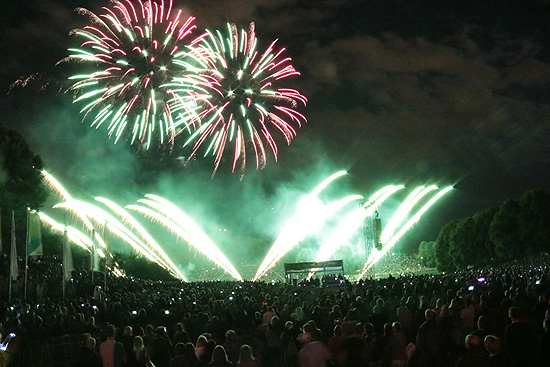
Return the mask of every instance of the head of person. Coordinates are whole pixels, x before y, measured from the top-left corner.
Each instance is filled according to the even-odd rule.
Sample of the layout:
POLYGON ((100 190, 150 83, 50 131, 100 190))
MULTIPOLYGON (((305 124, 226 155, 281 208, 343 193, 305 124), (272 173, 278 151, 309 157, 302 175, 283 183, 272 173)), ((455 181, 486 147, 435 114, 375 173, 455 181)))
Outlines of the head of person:
POLYGON ((388 336, 392 335, 392 325, 389 323, 385 323, 383 327, 383 331, 384 335, 388 336))
POLYGON ((246 361, 255 359, 253 356, 252 348, 247 344, 243 344, 240 349, 239 356, 239 361, 246 361))
POLYGON ((366 324, 365 322, 363 326, 364 328, 364 332, 366 335, 370 335, 374 333, 374 325, 372 323, 368 322, 366 324))
POLYGON ((235 331, 231 329, 226 331, 225 336, 227 342, 236 342, 237 340, 237 335, 235 331))
POLYGON ((114 338, 116 333, 116 329, 114 325, 110 324, 107 324, 105 327, 104 332, 107 339, 112 338, 114 338))
POLYGON ((136 349, 140 349, 144 348, 144 342, 142 337, 140 336, 135 336, 133 340, 133 347, 136 351, 136 349))
POLYGON ((126 326, 123 331, 123 335, 126 336, 132 336, 133 332, 133 330, 131 326, 126 326))
POLYGON ((184 355, 185 351, 185 344, 181 342, 178 342, 174 347, 174 351, 176 355, 176 356, 180 356, 184 355))
POLYGON ((517 321, 521 319, 522 317, 522 313, 521 309, 515 306, 511 306, 513 307, 509 307, 508 311, 508 315, 511 321, 517 321))
POLYGON ((196 346, 197 348, 206 347, 208 341, 205 335, 200 335, 197 339, 196 346))
POLYGON ((487 335, 484 340, 485 349, 486 348, 490 355, 495 355, 499 354, 502 350, 502 344, 501 339, 494 335, 487 335))
POLYGON ((222 345, 216 345, 212 354, 212 357, 211 362, 217 362, 215 363, 222 362, 227 362, 228 358, 225 349, 222 345))
POLYGON ((465 338, 465 348, 469 350, 473 350, 481 347, 481 341, 479 337, 475 335, 471 334, 468 334, 465 338))
POLYGON ((156 335, 157 337, 161 337, 165 336, 166 332, 166 328, 163 326, 158 326, 156 330, 156 335))
POLYGON ((96 342, 95 338, 94 338, 90 336, 90 337, 87 338, 85 342, 85 347, 91 349, 95 349, 96 343, 96 342))
POLYGON ((287 321, 285 324, 285 330, 289 330, 293 328, 294 324, 292 321, 287 321))
POLYGON ((481 315, 478 319, 477 323, 478 329, 482 330, 486 330, 489 329, 490 325, 490 321, 488 317, 483 315, 481 315))
POLYGON ((437 316, 437 312, 435 310, 431 309, 427 309, 425 312, 425 318, 427 321, 431 321, 436 320, 437 316))
POLYGON ((153 326, 151 324, 147 324, 144 329, 145 334, 153 334, 154 330, 153 326))
POLYGON ((187 342, 186 344, 185 342, 183 354, 184 355, 186 360, 189 361, 197 361, 197 356, 195 352, 195 348, 193 344, 191 342, 187 342))

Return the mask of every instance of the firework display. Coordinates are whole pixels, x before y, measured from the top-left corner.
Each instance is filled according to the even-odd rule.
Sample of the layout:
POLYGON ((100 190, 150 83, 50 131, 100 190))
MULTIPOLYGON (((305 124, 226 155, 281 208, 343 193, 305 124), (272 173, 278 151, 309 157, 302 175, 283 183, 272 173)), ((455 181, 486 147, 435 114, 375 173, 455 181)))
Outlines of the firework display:
POLYGON ((286 78, 301 74, 292 66, 290 57, 284 56, 285 48, 277 48, 277 39, 264 50, 260 50, 253 22, 247 31, 229 23, 226 31, 206 31, 198 36, 193 36, 195 17, 184 18, 181 10, 177 10, 171 0, 114 0, 111 7, 103 7, 101 14, 97 15, 86 9, 78 8, 77 12, 89 16, 91 24, 71 32, 83 40, 79 47, 70 49, 71 54, 65 60, 76 60, 82 64, 82 72, 69 78, 76 96, 74 101, 83 105, 81 112, 92 119, 91 127, 99 128, 105 124, 109 137, 114 137, 115 142, 122 138, 148 149, 153 144, 170 144, 173 149, 177 136, 182 135, 182 145, 176 149, 190 150, 189 159, 194 158, 202 147, 205 156, 214 156, 214 175, 225 155, 230 155, 232 170, 245 171, 247 152, 253 152, 256 170, 265 165, 270 150, 276 162, 278 155, 277 140, 282 136, 288 145, 295 136, 297 128, 307 121, 305 116, 297 110, 298 105, 306 106, 307 98, 295 89, 286 87, 283 83, 286 78))
POLYGON ((313 229, 312 224, 318 224, 318 214, 321 213, 325 219, 329 214, 320 205, 316 205, 317 196, 331 183, 338 178, 347 174, 347 171, 339 171, 324 180, 310 193, 303 198, 299 203, 295 212, 283 229, 261 264, 257 271, 253 280, 259 280, 271 268, 291 249, 310 233, 313 229))
MULTIPOLYGON (((73 198, 65 188, 50 174, 44 171, 44 178, 51 188, 61 196, 64 201, 53 206, 54 209, 62 209, 72 214, 83 225, 83 232, 72 226, 67 226, 70 241, 90 251, 93 247, 104 257, 107 246, 99 233, 104 227, 137 252, 165 269, 178 279, 187 280, 175 264, 185 259, 172 259, 146 229, 126 209, 136 212, 149 220, 150 225, 167 229, 180 241, 202 254, 222 271, 238 281, 244 280, 232 263, 201 228, 193 218, 171 202, 157 195, 147 194, 144 199, 137 200, 137 204, 127 205, 125 209, 109 199, 96 197, 96 201, 105 205, 114 215, 95 205, 73 198)), ((272 268, 294 248, 298 247, 317 234, 324 228, 327 232, 320 235, 315 257, 317 262, 331 260, 341 247, 350 246, 361 252, 366 244, 367 238, 357 240, 361 226, 382 208, 387 200, 405 187, 404 185, 388 185, 377 191, 366 202, 361 195, 352 194, 335 199, 322 194, 335 180, 346 175, 347 171, 339 171, 326 178, 308 194, 301 197, 292 216, 286 222, 252 279, 258 281, 262 280, 272 268)), ((453 188, 449 186, 439 191, 436 185, 420 186, 413 190, 395 210, 380 236, 380 246, 370 249, 359 278, 363 277, 369 269, 381 259, 421 218, 437 201, 453 188), (433 191, 437 191, 430 199, 428 195, 433 191)), ((45 214, 40 213, 41 220, 55 231, 61 232, 64 227, 45 214)), ((313 270, 308 277, 315 275, 313 270)))
MULTIPOLYGON (((67 226, 70 235, 69 240, 90 251, 91 247, 99 253, 100 257, 104 257, 108 247, 99 232, 108 230, 127 244, 131 246, 133 250, 170 272, 176 278, 186 280, 186 278, 147 231, 119 205, 105 198, 96 198, 96 200, 106 205, 115 215, 120 216, 127 225, 117 219, 112 215, 95 205, 73 198, 57 179, 47 172, 43 171, 44 179, 65 201, 55 204, 52 209, 62 209, 72 214, 81 221, 86 232, 90 234, 89 237, 71 226, 67 226)), ((55 231, 62 231, 62 226, 44 213, 39 213, 42 221, 55 231)))
MULTIPOLYGON (((379 190, 357 208, 350 209, 342 215, 338 214, 345 205, 352 202, 360 202, 362 195, 350 195, 339 200, 323 203, 318 200, 318 196, 330 183, 347 172, 342 171, 328 177, 299 203, 294 214, 282 231, 260 266, 253 280, 260 280, 280 259, 301 242, 316 232, 318 228, 311 223, 321 226, 330 217, 339 217, 333 228, 322 242, 315 258, 317 262, 330 260, 337 251, 343 244, 350 243, 365 221, 372 217, 387 199, 406 187, 402 185, 389 185, 379 190)), ((362 270, 360 278, 396 244, 399 239, 419 221, 422 215, 453 187, 448 187, 441 190, 431 198, 403 224, 403 222, 418 203, 430 192, 439 189, 434 185, 427 187, 421 186, 415 189, 404 201, 394 213, 381 237, 381 250, 373 249, 362 270)), ((315 273, 311 272, 308 277, 310 277, 315 273)))
MULTIPOLYGON (((93 116, 92 127, 98 128, 106 123, 109 136, 115 136, 115 143, 122 137, 143 144, 147 149, 152 143, 152 138, 158 138, 161 144, 175 137, 176 130, 168 101, 173 98, 169 90, 162 88, 162 84, 169 82, 176 72, 173 62, 174 54, 189 45, 195 28, 193 17, 184 18, 181 10, 174 10, 172 0, 148 1, 112 1, 112 7, 102 7, 103 13, 98 15, 80 7, 77 11, 90 17, 92 24, 71 32, 83 40, 79 48, 69 49, 72 53, 66 60, 78 60, 82 65, 83 73, 71 76, 72 90, 79 94, 75 101, 84 104, 81 112, 93 116)), ((178 100, 183 103, 181 96, 178 100)))
MULTIPOLYGON (((288 145, 296 134, 295 126, 299 127, 306 122, 305 116, 296 110, 299 104, 306 105, 308 99, 295 89, 285 88, 281 83, 288 77, 299 75, 298 71, 292 66, 290 57, 283 57, 285 48, 277 49, 275 40, 263 52, 259 48, 253 22, 248 31, 240 29, 234 24, 228 24, 226 32, 217 31, 213 32, 207 30, 206 34, 191 52, 196 60, 202 60, 196 68, 209 92, 199 99, 203 105, 198 121, 190 120, 187 125, 192 124, 194 131, 188 139, 185 145, 193 145, 194 156, 202 145, 205 155, 213 155, 216 171, 225 153, 232 154, 232 171, 240 164, 240 170, 245 170, 247 151, 253 151, 256 169, 264 166, 267 159, 267 150, 271 150, 276 162, 278 154, 275 132, 283 136, 288 145)), ((175 78, 173 85, 174 90, 178 90, 179 79, 175 78)))

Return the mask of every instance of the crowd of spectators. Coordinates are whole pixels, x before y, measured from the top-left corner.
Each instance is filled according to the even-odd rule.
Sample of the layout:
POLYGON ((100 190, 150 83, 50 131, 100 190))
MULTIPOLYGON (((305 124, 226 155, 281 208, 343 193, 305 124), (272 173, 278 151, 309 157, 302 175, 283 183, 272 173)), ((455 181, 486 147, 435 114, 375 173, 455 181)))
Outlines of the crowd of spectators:
POLYGON ((0 311, 0 333, 3 339, 12 337, 0 363, 16 366, 29 365, 25 355, 42 342, 69 335, 78 340, 79 347, 70 363, 75 366, 112 366, 123 367, 146 366, 167 367, 190 366, 336 367, 467 366, 550 366, 550 278, 548 274, 549 255, 545 255, 516 261, 497 267, 430 275, 406 275, 381 279, 370 278, 355 282, 346 281, 339 287, 299 287, 282 283, 216 281, 210 282, 151 281, 139 279, 108 277, 96 272, 93 283, 90 274, 84 271, 73 271, 73 280, 67 284, 65 299, 60 292, 61 270, 59 259, 44 259, 30 264, 27 285, 20 283, 13 286, 11 303, 7 297, 7 277, 5 273, 0 281, 3 302, 0 311))

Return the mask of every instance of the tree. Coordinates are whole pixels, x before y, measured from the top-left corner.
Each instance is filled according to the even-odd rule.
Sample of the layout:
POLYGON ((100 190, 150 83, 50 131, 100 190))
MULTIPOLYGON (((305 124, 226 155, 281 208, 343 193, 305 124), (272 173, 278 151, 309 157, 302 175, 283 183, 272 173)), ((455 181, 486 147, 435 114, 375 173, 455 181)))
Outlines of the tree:
MULTIPOLYGON (((8 128, 0 122, 0 207, 2 211, 2 218, 1 223, 2 227, 3 243, 9 243, 11 220, 11 211, 15 211, 16 227, 16 235, 19 244, 25 237, 27 208, 38 210, 47 198, 48 192, 42 180, 42 162, 39 156, 34 154, 23 137, 16 131, 8 128)), ((9 251, 9 247, 3 245, 3 251, 9 251)))
POLYGON ((456 268, 456 264, 453 264, 452 259, 450 253, 450 237, 452 232, 459 222, 461 220, 456 220, 446 224, 441 230, 437 239, 436 255, 437 257, 437 266, 438 270, 443 271, 452 270, 456 268))
POLYGON ((437 253, 436 255, 437 241, 422 241, 418 248, 418 255, 420 259, 421 264, 427 267, 433 268, 437 267, 437 253))
POLYGON ((495 253, 498 258, 505 261, 522 257, 526 254, 524 244, 521 239, 519 223, 518 217, 520 212, 519 202, 509 199, 502 204, 495 214, 491 222, 489 234, 491 240, 494 244, 495 253))
MULTIPOLYGON (((489 208, 472 216, 447 223, 441 230, 438 237, 435 251, 439 270, 449 270, 470 265, 480 265, 484 263, 496 263, 550 251, 550 192, 542 189, 537 189, 525 192, 519 201, 508 199, 498 207, 489 208)), ((429 251, 429 246, 425 244, 419 247, 419 251, 429 251)))
POLYGON ((451 233, 449 239, 449 253, 455 264, 459 266, 479 265, 485 262, 494 260, 494 245, 489 236, 489 227, 498 208, 491 208, 481 212, 477 213, 473 216, 464 218, 459 221, 451 233))
POLYGON ((8 211, 25 209, 28 207, 32 209, 38 210, 47 198, 48 192, 42 180, 42 162, 39 156, 34 154, 30 149, 24 138, 16 131, 8 128, 4 125, 0 123, 0 202, 3 209, 8 211))
POLYGON ((458 221, 449 236, 449 252, 455 266, 462 267, 473 265, 477 262, 476 258, 480 249, 476 241, 478 237, 474 231, 474 221, 473 217, 467 217, 458 221))
POLYGON ((476 242, 479 247, 480 260, 494 260, 495 257, 494 244, 491 240, 489 233, 490 233, 490 225, 493 219, 495 214, 498 210, 498 207, 494 207, 485 210, 481 212, 477 213, 473 216, 474 222, 474 232, 476 235, 476 242))
POLYGON ((542 189, 537 189, 526 192, 519 200, 519 211, 518 220, 521 240, 526 246, 528 253, 533 254, 550 250, 550 193, 542 189))

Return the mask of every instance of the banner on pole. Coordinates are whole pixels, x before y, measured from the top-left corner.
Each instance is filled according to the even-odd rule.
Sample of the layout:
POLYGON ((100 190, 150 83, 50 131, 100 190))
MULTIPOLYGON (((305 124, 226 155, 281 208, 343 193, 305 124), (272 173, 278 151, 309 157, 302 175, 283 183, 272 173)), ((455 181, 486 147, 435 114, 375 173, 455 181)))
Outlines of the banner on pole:
POLYGON ((28 256, 43 256, 43 246, 41 236, 41 224, 39 216, 37 212, 34 211, 29 213, 28 236, 28 256))

